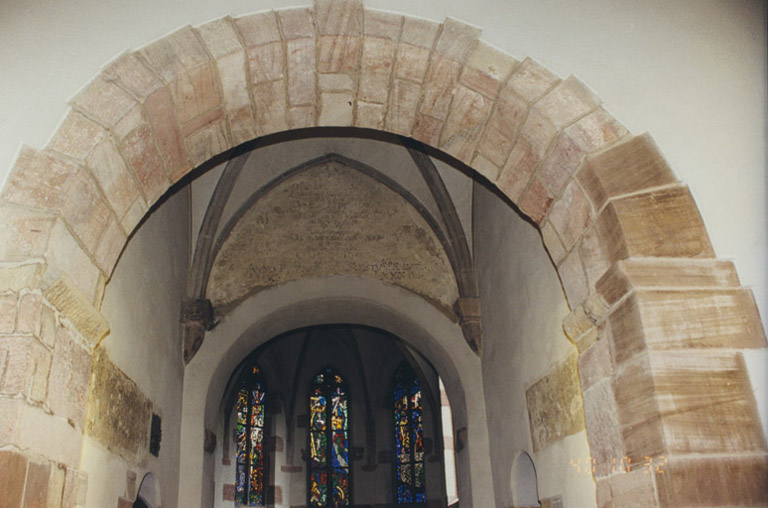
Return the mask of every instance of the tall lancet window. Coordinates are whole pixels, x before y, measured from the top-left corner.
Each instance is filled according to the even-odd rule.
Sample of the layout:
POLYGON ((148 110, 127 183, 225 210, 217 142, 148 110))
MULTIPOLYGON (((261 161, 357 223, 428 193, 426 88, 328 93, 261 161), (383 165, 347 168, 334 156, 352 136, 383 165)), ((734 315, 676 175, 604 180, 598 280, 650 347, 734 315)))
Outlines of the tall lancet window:
POLYGON ((420 503, 426 503, 425 468, 425 456, 423 440, 422 405, 422 393, 419 380, 408 363, 404 361, 394 374, 393 385, 394 438, 395 448, 395 471, 397 503, 401 505, 420 503))
POLYGON ((235 440, 237 444, 235 503, 240 506, 266 506, 266 488, 265 481, 267 468, 264 432, 265 428, 265 413, 266 387, 259 368, 255 365, 251 365, 239 389, 236 404, 235 440))
POLYGON ((309 507, 344 507, 350 505, 349 431, 348 404, 348 392, 343 378, 333 369, 325 368, 314 377, 311 384, 309 404, 310 416, 310 447, 308 488, 309 494, 309 507))

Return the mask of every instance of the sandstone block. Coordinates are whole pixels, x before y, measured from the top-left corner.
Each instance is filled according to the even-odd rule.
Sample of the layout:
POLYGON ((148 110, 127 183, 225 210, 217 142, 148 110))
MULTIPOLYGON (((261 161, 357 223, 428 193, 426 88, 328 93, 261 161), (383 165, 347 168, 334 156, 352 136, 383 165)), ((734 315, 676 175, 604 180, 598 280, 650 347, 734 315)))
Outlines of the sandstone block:
POLYGON ((125 233, 117 220, 113 217, 109 225, 105 231, 94 254, 95 260, 99 267, 106 276, 110 276, 120 254, 127 241, 126 233, 125 233))
POLYGON ((578 248, 584 264, 590 288, 595 286, 597 282, 610 267, 610 261, 607 256, 606 249, 601 245, 599 237, 597 233, 597 229, 593 227, 586 232, 578 248))
MULTIPOLYGON (((609 478, 611 494, 611 508, 654 508, 658 506, 656 501, 654 485, 657 478, 655 468, 652 475, 646 468, 632 471, 624 471, 609 478)), ((663 462, 664 458, 656 460, 663 462)))
POLYGON ((579 431, 584 429, 583 409, 577 370, 576 355, 572 355, 567 359, 554 367, 542 378, 526 390, 526 399, 534 451, 535 453, 551 444, 579 431))
POLYGON ((434 44, 435 39, 440 29, 440 25, 431 21, 409 17, 405 17, 400 42, 426 49, 431 50, 434 44))
POLYGON ((257 136, 255 122, 251 106, 247 106, 233 112, 229 112, 227 119, 229 124, 229 128, 231 133, 233 147, 253 139, 257 136))
POLYGON ((592 222, 593 214, 589 200, 579 186, 577 182, 572 180, 563 193, 563 194, 552 206, 549 216, 549 220, 564 243, 566 250, 570 250, 581 236, 584 232, 588 225, 592 222))
MULTIPOLYGON (((26 288, 37 287, 43 268, 40 262, 30 262, 22 264, 14 263, 0 263, 0 288, 18 293, 26 288)), ((0 209, 0 217, 2 216, 2 209, 0 209)), ((0 218, 0 225, 3 220, 0 218)))
POLYGON ((461 65, 458 61, 447 58, 444 56, 435 54, 432 58, 429 68, 424 87, 424 97, 421 105, 420 112, 438 119, 443 120, 447 117, 455 85, 459 75, 461 65))
MULTIPOLYGON (((117 144, 120 144, 130 133, 147 123, 147 120, 144 111, 143 105, 138 104, 133 108, 112 128, 117 144)), ((161 84, 158 88, 165 85, 161 84)))
MULTIPOLYGON (((619 409, 621 430, 627 453, 635 463, 642 462, 642 457, 653 457, 678 453, 717 453, 764 452, 766 447, 746 369, 740 354, 732 351, 689 351, 642 352, 626 362, 614 381, 614 389, 619 409)), ((620 333, 614 329, 614 339, 620 333)))
POLYGON ((588 153, 605 148, 616 143, 621 139, 627 136, 629 133, 622 125, 601 108, 598 108, 582 118, 567 128, 563 131, 578 145, 580 149, 588 153))
POLYGON ((0 294, 0 334, 12 334, 16 328, 16 322, 18 310, 18 297, 15 293, 0 294))
POLYGON ((527 140, 537 155, 540 160, 544 157, 556 136, 558 131, 554 124, 537 109, 534 107, 529 110, 528 115, 520 131, 521 137, 527 140))
MULTIPOLYGON (((227 138, 226 127, 224 121, 215 121, 196 130, 184 138, 186 142, 190 156, 195 166, 198 166, 215 156, 229 149, 231 145, 227 138)), ((174 175, 174 181, 181 178, 183 174, 174 175)))
POLYGON ((492 103, 488 98, 463 86, 459 85, 455 91, 453 101, 441 135, 440 146, 442 150, 467 163, 471 163, 473 155, 491 111, 492 103))
POLYGON ((595 477, 604 477, 615 473, 621 466, 618 462, 625 455, 619 425, 618 411, 612 388, 610 379, 606 378, 584 391, 584 410, 588 440, 590 445, 590 453, 593 464, 593 472, 595 477))
MULTIPOLYGON (((497 182, 497 186, 514 202, 519 203, 525 190, 531 182, 532 176, 537 165, 540 159, 533 146, 526 139, 518 139, 511 151, 506 164, 503 168, 497 182)), ((547 190, 542 186, 545 191, 547 190)))
POLYGON ((166 190, 169 184, 163 162, 155 144, 151 130, 145 125, 127 136, 120 148, 122 154, 138 180, 147 199, 151 203, 155 202, 166 190))
POLYGON ((528 104, 509 88, 505 88, 499 95, 492 113, 487 124, 485 132, 478 148, 480 152, 497 166, 503 167, 516 140, 520 129, 526 117, 528 110, 528 104))
POLYGON ((74 106, 86 112, 88 116, 108 127, 114 126, 135 104, 135 100, 127 93, 115 84, 106 80, 99 76, 90 82, 83 91, 76 95, 72 102, 74 106))
POLYGON ((142 100, 148 96, 156 89, 162 85, 162 81, 148 68, 144 65, 134 52, 125 52, 113 62, 108 65, 102 75, 105 80, 110 81, 118 81, 140 99, 142 100))
POLYGON ((316 125, 316 112, 314 106, 298 106, 300 107, 291 108, 288 113, 289 119, 289 125, 291 129, 295 129, 313 127, 316 125))
POLYGON ((412 132, 412 137, 430 146, 439 146, 439 141, 444 122, 428 115, 422 114, 418 114, 412 132))
POLYGON ((84 160, 93 149, 107 134, 103 128, 76 111, 70 111, 61 126, 57 130, 48 146, 48 148, 57 152, 79 160, 84 160))
POLYGON ((285 57, 282 43, 278 41, 250 47, 248 49, 248 60, 250 71, 250 75, 253 83, 260 83, 283 79, 284 77, 284 61, 285 57))
POLYGON ((315 56, 315 46, 314 39, 308 38, 297 39, 286 41, 287 53, 288 83, 288 97, 291 105, 297 105, 314 104, 316 99, 315 56))
POLYGON ((522 211, 538 224, 542 223, 554 200, 554 198, 538 179, 534 179, 520 202, 520 207, 522 211))
POLYGON ((24 499, 24 506, 31 508, 47 508, 49 493, 48 491, 52 467, 50 463, 45 464, 33 462, 29 462, 26 483, 26 493, 24 499))
POLYGON ((555 140, 549 152, 543 160, 537 173, 538 178, 542 181, 553 194, 558 195, 571 177, 578 169, 581 165, 586 154, 578 145, 575 141, 562 132, 555 140))
POLYGON ((22 502, 24 495, 24 489, 27 470, 27 459, 22 455, 14 451, 4 450, 0 452, 0 476, 3 480, 3 487, 0 491, 0 506, 11 508, 22 508, 22 502))
POLYGON ((238 35, 231 18, 226 17, 212 21, 200 26, 195 29, 202 39, 213 57, 219 59, 233 53, 243 53, 243 48, 239 40, 238 35))
POLYGON ((91 372, 91 356, 89 352, 75 342, 70 332, 63 327, 59 327, 57 330, 49 381, 48 403, 54 415, 64 418, 77 428, 82 430, 84 423, 86 403, 88 398, 88 388, 91 372))
POLYGON ((0 207, 0 233, 5 234, 4 238, 14 239, 0 244, 0 258, 4 261, 22 261, 39 256, 44 253, 56 218, 49 214, 21 209, 9 206, 0 207))
POLYGON ((111 207, 119 217, 123 217, 131 205, 139 195, 137 184, 120 155, 114 143, 108 139, 96 146, 86 162, 96 180, 103 191, 107 201, 111 207))
POLYGON ((443 24, 443 28, 435 47, 435 52, 447 58, 463 62, 474 48, 478 37, 479 37, 481 30, 472 26, 465 24, 448 17, 443 24))
POLYGON ((393 87, 390 96, 390 100, 385 121, 386 130, 395 133, 410 136, 415 119, 416 111, 421 92, 421 86, 407 81, 395 79, 393 83, 393 87))
POLYGON ((179 122, 183 124, 221 105, 222 99, 220 95, 215 63, 207 62, 179 76, 168 85, 175 105, 179 122))
POLYGON ((355 126, 365 128, 381 130, 383 127, 386 110, 385 106, 378 104, 374 104, 361 101, 356 102, 356 109, 355 126))
POLYGON ((64 274, 74 274, 76 278, 74 285, 89 301, 93 301, 100 278, 100 272, 89 256, 82 248, 62 221, 57 220, 52 229, 50 238, 45 255, 47 262, 47 269, 44 275, 43 283, 45 287, 49 287, 64 274))
POLYGON ((668 462, 664 467, 664 474, 656 475, 660 506, 680 508, 709 506, 765 506, 768 502, 768 489, 766 489, 766 478, 768 478, 768 460, 765 455, 748 456, 666 457, 668 462))
POLYGON ((579 371, 581 382, 581 387, 585 391, 598 383, 606 380, 610 380, 614 373, 612 353, 610 349, 611 341, 609 337, 603 337, 580 354, 578 361, 579 371))
POLYGON ((286 40, 305 37, 315 37, 315 28, 311 10, 307 8, 295 8, 276 11, 278 16, 282 30, 283 35, 286 40))
POLYGON ((555 75, 529 58, 526 58, 514 71, 509 80, 509 86, 519 95, 529 102, 533 102, 537 100, 557 84, 559 80, 555 75))
POLYGON ((130 234, 142 218, 148 209, 148 205, 142 196, 139 196, 134 202, 121 220, 121 225, 126 232, 130 234))
POLYGON ((0 392, 5 395, 29 397, 33 400, 40 401, 44 400, 48 384, 47 377, 51 363, 51 356, 47 349, 32 336, 5 336, 0 344, 0 356, 5 362, 0 392))
POLYGON ((47 210, 58 210, 63 202, 63 197, 73 177, 77 172, 79 168, 74 164, 29 147, 23 146, 4 187, 1 195, 3 199, 11 203, 47 210))
POLYGON ((335 91, 344 91, 351 92, 355 91, 355 83, 352 78, 352 77, 346 74, 321 74, 318 76, 320 89, 322 92, 335 91))
POLYGON ((399 38, 400 32, 403 21, 403 16, 396 15, 394 14, 366 9, 364 10, 363 27, 363 32, 366 37, 371 37, 387 39, 396 43, 399 38))
POLYGON ((428 68, 431 53, 429 49, 401 43, 398 47, 395 66, 395 74, 397 78, 405 79, 418 82, 423 81, 428 68))
POLYGON ((321 104, 318 124, 322 126, 349 126, 353 124, 353 104, 354 98, 352 94, 348 93, 342 93, 328 92, 321 95, 321 104))
POLYGON ((460 79, 462 83, 472 89, 492 98, 496 96, 502 83, 504 83, 518 62, 508 55, 482 42, 478 42, 468 58, 460 79))
POLYGON ((541 228, 542 239, 547 250, 551 258, 555 265, 559 264, 565 257, 567 253, 560 239, 557 235, 557 233, 548 220, 541 228))
POLYGON ((77 288, 71 280, 65 276, 48 288, 45 293, 46 299, 69 320, 82 335, 92 343, 98 343, 109 331, 109 324, 100 312, 92 306, 91 302, 77 288))
POLYGON ((357 36, 320 36, 318 43, 318 52, 317 71, 321 73, 346 73, 352 76, 358 73, 360 62, 361 37, 357 36))
POLYGON ((286 108, 286 95, 285 86, 283 81, 274 81, 276 82, 258 84, 253 86, 253 92, 257 133, 263 135, 281 131, 287 129, 286 108))
POLYGON ((382 104, 387 103, 391 74, 395 60, 396 43, 386 40, 371 38, 366 38, 363 43, 360 82, 358 94, 359 99, 364 101, 382 104))
POLYGON ((37 292, 25 292, 20 295, 18 310, 18 318, 16 328, 17 332, 23 334, 29 334, 40 338, 41 326, 42 304, 42 295, 37 292))
POLYGON ((252 14, 235 19, 235 25, 241 34, 246 47, 252 47, 274 42, 280 41, 281 37, 275 12, 265 12, 267 13, 252 14))
POLYGON ((67 192, 61 211, 62 216, 80 240, 89 253, 94 251, 99 238, 106 227, 110 212, 108 207, 100 191, 90 175, 85 171, 79 171, 75 176, 67 192))
POLYGON ((647 135, 634 137, 604 152, 588 158, 578 176, 582 185, 597 209, 601 208, 609 199, 646 189, 674 184, 676 179, 651 138, 647 135))
POLYGON ((358 35, 362 33, 363 17, 363 5, 361 1, 357 0, 316 0, 314 4, 315 17, 319 33, 322 35, 358 35))
POLYGON ((585 300, 589 294, 586 275, 579 253, 573 250, 569 255, 558 267, 558 273, 568 301, 571 308, 574 308, 585 300))
POLYGON ((571 76, 564 80, 549 92, 536 103, 536 108, 559 128, 570 124, 599 105, 599 100, 589 89, 575 78, 571 76))
POLYGON ((494 182, 497 180, 501 169, 491 161, 487 159, 481 154, 477 154, 471 161, 470 166, 481 175, 488 179, 489 181, 494 182))

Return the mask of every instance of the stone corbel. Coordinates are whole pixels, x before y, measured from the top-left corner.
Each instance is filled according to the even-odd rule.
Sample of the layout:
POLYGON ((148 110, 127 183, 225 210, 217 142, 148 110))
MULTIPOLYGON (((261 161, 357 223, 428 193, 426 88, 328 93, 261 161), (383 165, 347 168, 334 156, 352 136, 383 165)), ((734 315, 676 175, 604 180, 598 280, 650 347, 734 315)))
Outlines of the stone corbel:
POLYGON ((454 310, 458 316, 464 337, 469 346, 476 354, 480 355, 482 344, 482 319, 480 297, 459 297, 454 306, 454 310))
POLYGON ((210 300, 206 299, 185 298, 182 302, 180 316, 180 320, 183 330, 183 350, 184 362, 187 363, 191 360, 200 347, 204 339, 205 331, 211 329, 214 323, 214 312, 210 300))

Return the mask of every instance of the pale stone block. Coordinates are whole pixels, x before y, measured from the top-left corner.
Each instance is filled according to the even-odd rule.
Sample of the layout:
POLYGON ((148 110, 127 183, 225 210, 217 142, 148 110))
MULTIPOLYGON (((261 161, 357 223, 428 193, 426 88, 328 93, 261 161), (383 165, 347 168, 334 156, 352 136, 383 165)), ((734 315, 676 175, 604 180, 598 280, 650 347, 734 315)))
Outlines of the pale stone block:
POLYGON ((568 256, 558 267, 558 272, 568 301, 571 308, 574 308, 585 300, 589 294, 589 288, 587 282, 586 274, 578 251, 573 251, 568 256))
POLYGON ((187 154, 182 141, 178 123, 176 119, 176 112, 170 94, 167 89, 164 87, 157 90, 146 99, 145 106, 150 124, 153 129, 157 143, 169 172, 175 172, 178 168, 190 165, 187 161, 187 154))
POLYGON ((123 216, 139 194, 136 183, 129 171, 111 139, 107 139, 100 143, 92 152, 86 162, 92 173, 102 189, 107 200, 119 218, 123 216))
POLYGON ((139 52, 161 77, 169 84, 173 81, 203 64, 209 63, 210 58, 206 50, 198 39, 192 27, 185 27, 143 48, 139 52))
POLYGON ((578 247, 584 264, 589 286, 594 287, 603 275, 610 267, 610 262, 607 256, 606 250, 602 244, 596 228, 593 227, 587 231, 578 247))
POLYGON ((148 126, 143 126, 126 137, 120 148, 123 157, 127 162, 138 180, 145 195, 149 202, 155 202, 165 191, 169 185, 162 159, 157 150, 153 136, 148 126))
POLYGON ((396 44, 386 40, 365 38, 363 44, 360 82, 358 94, 359 99, 364 101, 382 104, 386 104, 390 85, 390 78, 394 65, 396 44))
POLYGON ((537 452, 556 442, 585 428, 581 395, 580 391, 576 355, 572 355, 554 367, 543 377, 526 390, 526 401, 534 452, 537 452))
POLYGON ((86 406, 91 370, 91 356, 89 352, 75 342, 69 331, 60 326, 57 331, 50 376, 48 403, 54 415, 61 417, 69 421, 78 429, 82 429, 84 424, 86 406))
POLYGON ((238 51, 222 57, 218 59, 216 63, 222 87, 222 93, 225 106, 228 112, 234 111, 249 105, 250 101, 245 71, 246 67, 246 59, 244 51, 238 51))
POLYGON ((416 111, 421 94, 421 86, 410 82, 396 79, 394 80, 385 122, 386 130, 395 133, 410 136, 415 119, 416 111))
POLYGON ((283 35, 286 40, 307 37, 315 37, 315 27, 311 10, 307 8, 279 10, 277 13, 281 26, 283 35))
POLYGON ((600 107, 565 129, 565 134, 569 136, 583 150, 588 153, 605 148, 616 143, 629 134, 628 130, 600 107))
POLYGON ((291 105, 297 105, 314 104, 316 99, 315 56, 315 48, 314 39, 307 38, 290 40, 286 42, 287 54, 288 82, 288 97, 291 105))
POLYGON ((547 221, 541 228, 542 239, 552 261, 557 265, 564 259, 567 253, 562 243, 550 221, 547 221))
POLYGON ((284 78, 284 54, 282 42, 274 42, 248 48, 248 53, 250 72, 253 83, 259 83, 277 80, 284 78))
POLYGON ((44 276, 44 284, 49 287, 57 281, 63 273, 77 278, 72 283, 89 301, 93 301, 98 286, 100 273, 98 269, 90 258, 73 237, 66 226, 58 219, 52 229, 48 247, 46 253, 46 258, 48 262, 48 267, 44 276))
POLYGON ((482 42, 478 42, 468 59, 462 72, 461 81, 467 86, 489 97, 495 97, 502 83, 504 83, 518 62, 508 55, 482 42))
POLYGON ((396 15, 390 13, 366 9, 364 12, 364 28, 363 32, 366 37, 371 37, 387 39, 396 42, 399 37, 401 28, 403 21, 403 16, 396 15))
POLYGON ((510 87, 519 95, 529 102, 535 102, 559 82, 559 78, 543 67, 528 57, 515 69, 508 82, 510 87))
POLYGON ((443 28, 435 47, 435 52, 451 59, 463 62, 473 49, 480 34, 481 30, 477 28, 447 17, 443 24, 443 28))
POLYGON ((289 125, 291 129, 295 129, 313 127, 316 125, 316 111, 314 106, 300 106, 289 109, 289 125))
POLYGON ((532 182, 528 187, 520 202, 520 207, 522 211, 538 224, 542 223, 554 199, 554 198, 543 185, 539 180, 534 178, 532 182))
POLYGON ((405 17, 400 42, 426 49, 431 51, 440 28, 439 24, 423 19, 409 17, 405 17))
POLYGON ((503 168, 498 180, 497 185, 510 199, 517 203, 521 200, 524 191, 528 186, 531 181, 534 171, 539 161, 539 156, 536 151, 529 142, 524 139, 518 139, 511 151, 506 164, 503 168))
POLYGON ((396 77, 413 81, 419 82, 423 81, 428 68, 431 52, 429 49, 422 48, 408 44, 401 43, 398 48, 396 57, 395 70, 396 77))
POLYGON ((126 232, 130 234, 141 220, 148 209, 148 205, 142 196, 139 196, 129 209, 121 220, 121 225, 126 232))
POLYGON ((485 131, 477 150, 497 166, 503 167, 513 147, 528 112, 528 104, 507 87, 500 93, 488 122, 485 131))
POLYGON ((229 113, 227 117, 232 138, 232 145, 236 146, 255 138, 257 134, 252 108, 249 105, 238 110, 229 113))
POLYGON ((358 101, 356 105, 356 111, 355 126, 360 127, 380 130, 383 128, 384 118, 386 112, 385 105, 369 103, 361 101, 358 101))
POLYGON ((109 324, 102 314, 93 306, 90 299, 86 297, 69 277, 64 275, 46 290, 45 297, 62 315, 72 323, 77 330, 92 344, 97 344, 109 331, 109 324))
POLYGON ((4 261, 19 262, 40 256, 44 254, 55 219, 54 215, 41 212, 37 212, 5 205, 0 208, 0 233, 10 241, 0 243, 0 259, 4 261))
POLYGON ((319 34, 324 35, 357 35, 361 34, 363 21, 363 5, 361 1, 357 0, 315 0, 314 5, 314 12, 319 34))
POLYGON ((102 75, 105 80, 110 81, 118 81, 137 97, 143 99, 153 92, 155 89, 163 85, 160 79, 140 61, 135 52, 128 52, 123 54, 107 66, 102 75))
POLYGON ((210 124, 197 130, 186 137, 185 140, 191 157, 195 165, 198 166, 215 156, 225 151, 230 148, 230 144, 227 138, 226 130, 224 122, 219 121, 210 124))
POLYGON ((109 278, 120 254, 127 240, 126 234, 115 218, 113 218, 104 233, 94 254, 95 261, 104 274, 109 278))
POLYGON ((84 171, 80 171, 74 178, 66 194, 65 200, 61 209, 61 215, 80 240, 88 252, 93 252, 99 239, 107 224, 110 212, 108 207, 91 176, 84 171))
POLYGON ((48 210, 57 210, 61 206, 65 192, 74 176, 79 170, 78 166, 70 162, 50 155, 27 146, 23 146, 0 196, 8 202, 48 210))
POLYGON ((599 100, 589 89, 574 77, 570 76, 564 80, 537 102, 536 107, 560 129, 593 109, 599 105, 599 100))
POLYGON ((324 92, 327 91, 347 91, 352 92, 355 88, 355 83, 349 75, 345 74, 320 74, 319 77, 320 90, 324 92))
POLYGON ((471 165, 472 168, 491 182, 495 182, 498 178, 501 169, 481 154, 477 154, 472 160, 471 165))
MULTIPOLYGON (((619 463, 623 457, 620 456, 615 459, 617 461, 616 474, 609 478, 611 495, 609 508, 655 508, 659 506, 656 500, 654 484, 654 478, 655 474, 664 474, 654 471, 651 475, 646 468, 627 471, 626 460, 623 466, 619 463)), ((662 462, 665 460, 657 457, 657 462, 662 462)))
MULTIPOLYGON (((614 374, 613 361, 610 346, 611 341, 610 338, 601 338, 579 356, 578 364, 582 390, 585 392, 597 384, 606 381, 609 383, 614 374)), ((618 422, 615 428, 618 429, 618 422)))
POLYGON ((239 40, 238 35, 229 17, 225 17, 207 23, 196 28, 197 32, 203 40, 206 46, 214 58, 218 59, 236 52, 242 52, 243 48, 239 40))
POLYGON ((340 93, 328 92, 321 95, 321 106, 318 124, 322 126, 348 126, 353 125, 353 104, 354 98, 352 94, 346 93, 340 93))
POLYGON ((424 96, 420 111, 421 113, 429 115, 441 120, 445 119, 448 113, 456 83, 462 65, 457 61, 446 58, 438 55, 434 55, 431 62, 425 82, 424 89, 424 96))
POLYGON ((286 95, 285 84, 282 80, 273 82, 257 84, 253 88, 254 105, 257 131, 259 135, 264 135, 285 130, 287 129, 286 108, 286 95))
POLYGON ((76 95, 72 102, 74 106, 86 112, 90 117, 108 127, 114 126, 137 102, 123 90, 113 83, 105 80, 100 76, 90 82, 85 89, 76 95))
POLYGON ((563 195, 553 204, 549 216, 549 220, 556 230, 563 241, 566 250, 570 250, 581 236, 587 227, 592 222, 593 214, 589 200, 576 182, 572 180, 563 193, 563 195))
MULTIPOLYGON (((29 262, 24 264, 18 263, 0 263, 0 288, 14 292, 18 292, 26 288, 36 287, 38 283, 44 267, 38 262, 29 262)), ((4 213, 0 209, 0 216, 4 213)), ((1 224, 3 219, 0 219, 1 224)))
POLYGON ((493 104, 491 100, 484 96, 463 86, 459 85, 455 90, 452 104, 441 135, 440 146, 442 150, 467 163, 471 162, 474 152, 489 116, 493 104))
POLYGON ((247 48, 274 42, 279 42, 281 38, 276 15, 274 12, 261 13, 249 15, 235 19, 235 25, 240 32, 247 48))
POLYGON ((539 159, 543 158, 556 135, 558 131, 554 124, 537 109, 534 107, 529 110, 529 114, 520 130, 520 135, 526 139, 535 151, 539 159))
POLYGON ((15 331, 16 325, 18 301, 18 295, 11 293, 7 294, 0 294, 0 334, 11 334, 15 331))
POLYGON ((351 75, 355 75, 359 72, 359 68, 361 41, 361 37, 357 36, 323 36, 319 38, 318 47, 318 55, 317 70, 321 73, 347 73, 351 75))
POLYGON ((22 455, 10 450, 0 451, 0 475, 2 475, 4 487, 0 492, 0 506, 11 508, 18 508, 22 506, 22 501, 24 497, 24 490, 27 468, 27 459, 22 455))
POLYGON ((91 121, 79 113, 74 111, 70 111, 61 126, 57 130, 48 146, 48 148, 78 160, 84 160, 95 146, 104 139, 107 135, 106 131, 99 125, 91 121))

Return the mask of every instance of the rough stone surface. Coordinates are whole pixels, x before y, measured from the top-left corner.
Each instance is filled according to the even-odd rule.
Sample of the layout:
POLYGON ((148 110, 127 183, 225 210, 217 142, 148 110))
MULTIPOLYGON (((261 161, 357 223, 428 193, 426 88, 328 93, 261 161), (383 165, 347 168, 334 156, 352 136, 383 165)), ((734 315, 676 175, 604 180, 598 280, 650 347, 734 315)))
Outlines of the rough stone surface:
POLYGON ((133 464, 137 464, 147 455, 149 434, 149 427, 153 404, 141 391, 133 380, 127 377, 109 358, 103 348, 95 351, 86 423, 86 433, 99 441, 111 451, 118 454, 133 464))
POLYGON ((526 58, 515 70, 509 80, 509 86, 522 97, 529 102, 535 101, 541 97, 550 89, 558 83, 559 79, 549 71, 541 66, 530 58, 526 58))
POLYGON ((576 182, 572 181, 566 188, 562 196, 553 205, 549 216, 549 220, 564 243, 565 249, 570 250, 585 230, 593 218, 593 214, 589 200, 576 182))
POLYGON ((17 452, 6 450, 0 451, 0 476, 4 488, 0 488, 0 506, 7 508, 22 508, 22 504, 27 468, 27 459, 22 455, 17 452))
POLYGON ((67 329, 61 326, 57 329, 50 374, 48 396, 48 403, 54 415, 64 418, 73 426, 78 429, 82 429, 84 425, 86 403, 89 393, 88 388, 91 371, 91 354, 77 343, 67 329))
POLYGON ((439 241, 427 224, 399 195, 365 175, 338 163, 326 163, 288 179, 270 191, 245 214, 223 245, 214 263, 208 293, 219 313, 224 311, 255 291, 300 278, 342 274, 371 277, 409 289, 434 301, 449 310, 459 295, 447 257, 439 241))
POLYGON ((584 407, 585 421, 590 447, 590 455, 592 459, 594 477, 607 476, 616 473, 622 466, 621 462, 624 452, 621 433, 619 429, 618 411, 610 380, 606 379, 584 391, 584 407))
POLYGON ((109 326, 105 318, 77 288, 67 276, 63 276, 46 290, 45 295, 46 299, 69 320, 73 323, 80 333, 90 341, 95 344, 109 332, 109 326))
POLYGON ((78 160, 84 160, 95 146, 107 135, 106 131, 99 125, 91 121, 81 114, 72 110, 57 131, 48 146, 48 148, 78 160))
POLYGON ((86 162, 99 185, 103 191, 108 203, 117 215, 122 218, 139 195, 137 184, 134 178, 129 172, 114 143, 110 140, 106 140, 96 146, 86 162))
POLYGON ((114 126, 135 104, 135 100, 123 90, 115 84, 105 80, 101 76, 96 78, 81 92, 74 98, 73 103, 76 107, 84 111, 91 117, 108 127, 114 126))
POLYGON ((9 202, 46 210, 58 210, 62 203, 65 192, 78 169, 76 165, 26 146, 23 146, 17 160, 2 191, 2 198, 9 202))
POLYGON ((567 436, 584 429, 584 422, 582 400, 580 389, 576 355, 572 355, 563 362, 557 365, 546 375, 526 390, 526 399, 534 452, 541 450, 567 436))
POLYGON ((481 94, 459 85, 455 91, 451 108, 441 135, 440 148, 444 151, 469 164, 491 111, 492 102, 481 94))
POLYGON ((1 206, 0 211, 0 232, 7 238, 13 238, 14 242, 0 242, 0 260, 12 262, 19 262, 40 256, 45 252, 51 232, 55 222, 55 217, 47 213, 35 212, 10 206, 1 206))

